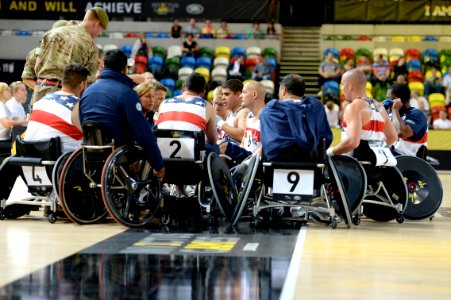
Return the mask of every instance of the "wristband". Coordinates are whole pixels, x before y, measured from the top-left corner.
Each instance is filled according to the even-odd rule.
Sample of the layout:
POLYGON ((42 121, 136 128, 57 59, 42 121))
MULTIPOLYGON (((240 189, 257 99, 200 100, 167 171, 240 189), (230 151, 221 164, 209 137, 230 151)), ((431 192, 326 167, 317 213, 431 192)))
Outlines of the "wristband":
POLYGON ((326 150, 326 154, 329 156, 334 156, 333 147, 331 147, 326 150))
POLYGON ((225 121, 223 120, 219 120, 217 123, 217 127, 220 129, 222 129, 223 124, 224 126, 225 121))

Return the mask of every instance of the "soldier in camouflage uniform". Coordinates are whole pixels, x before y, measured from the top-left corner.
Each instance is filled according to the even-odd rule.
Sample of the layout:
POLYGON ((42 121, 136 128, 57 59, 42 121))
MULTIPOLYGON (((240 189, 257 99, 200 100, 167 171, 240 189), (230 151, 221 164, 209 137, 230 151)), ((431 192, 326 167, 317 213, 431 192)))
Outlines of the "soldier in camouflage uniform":
POLYGON ((32 102, 33 103, 39 100, 46 94, 54 92, 60 89, 63 72, 66 65, 70 63, 78 63, 86 67, 90 72, 88 79, 89 84, 94 82, 98 64, 98 48, 93 39, 102 33, 108 26, 109 21, 108 16, 104 9, 100 7, 94 7, 86 12, 84 19, 79 25, 69 25, 53 29, 46 33, 41 41, 36 53, 36 57, 35 72, 37 76, 32 102))
MULTIPOLYGON (((36 51, 37 51, 39 47, 36 47, 29 52, 26 58, 26 62, 21 76, 22 80, 29 88, 34 89, 36 81, 35 65, 36 63, 36 51)), ((77 21, 58 20, 60 21, 55 22, 51 29, 53 29, 64 26, 78 24, 78 21, 77 21)))

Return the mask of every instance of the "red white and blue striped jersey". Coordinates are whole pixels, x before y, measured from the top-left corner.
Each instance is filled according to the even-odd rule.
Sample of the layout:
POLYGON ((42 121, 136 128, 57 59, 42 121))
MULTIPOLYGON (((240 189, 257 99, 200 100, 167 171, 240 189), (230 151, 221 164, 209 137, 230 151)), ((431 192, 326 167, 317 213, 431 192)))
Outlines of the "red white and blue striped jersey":
POLYGON ((249 113, 246 120, 246 127, 243 139, 243 146, 246 150, 251 152, 254 153, 257 149, 259 146, 261 142, 260 135, 260 120, 259 118, 255 118, 253 114, 249 113))
MULTIPOLYGON (((362 126, 361 135, 361 140, 372 141, 379 141, 381 142, 386 140, 385 136, 384 131, 385 122, 383 117, 380 112, 376 110, 373 104, 371 104, 371 115, 370 119, 367 123, 362 126)), ((345 120, 343 118, 342 127, 343 127, 342 134, 342 140, 347 137, 347 125, 345 120)))
POLYGON ((71 123, 71 113, 79 98, 75 96, 53 93, 46 95, 40 100, 33 105, 33 109, 30 118, 25 134, 24 140, 31 141, 41 140, 59 136, 61 140, 62 153, 73 151, 77 149, 81 146, 82 137, 82 132, 75 126, 71 123))
POLYGON ((206 100, 200 97, 196 97, 189 99, 184 99, 177 97, 164 100, 160 106, 157 123, 159 129, 168 129, 192 131, 206 131, 206 126, 207 122, 206 115, 206 100))

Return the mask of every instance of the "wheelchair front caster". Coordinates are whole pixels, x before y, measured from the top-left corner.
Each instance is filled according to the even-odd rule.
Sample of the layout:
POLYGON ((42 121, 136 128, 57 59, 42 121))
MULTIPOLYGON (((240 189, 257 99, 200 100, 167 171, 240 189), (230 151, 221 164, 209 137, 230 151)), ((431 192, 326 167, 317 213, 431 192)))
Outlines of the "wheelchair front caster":
POLYGON ((0 220, 5 220, 6 218, 6 216, 4 212, 2 210, 0 213, 0 220))
POLYGON ((355 215, 352 219, 352 223, 355 225, 360 225, 361 221, 361 219, 360 215, 355 215))
POLYGON ((171 220, 171 218, 168 214, 164 214, 162 215, 160 220, 162 225, 167 226, 168 226, 171 220))
POLYGON ((396 217, 396 221, 400 224, 401 224, 403 223, 405 219, 403 215, 401 214, 400 214, 396 217))
POLYGON ((429 217, 429 219, 431 222, 434 218, 434 215, 433 215, 429 217))
POLYGON ((55 213, 49 213, 48 217, 48 221, 52 224, 54 224, 56 222, 57 218, 55 213))
POLYGON ((337 217, 331 217, 330 221, 330 225, 332 229, 336 229, 338 225, 338 222, 337 217))

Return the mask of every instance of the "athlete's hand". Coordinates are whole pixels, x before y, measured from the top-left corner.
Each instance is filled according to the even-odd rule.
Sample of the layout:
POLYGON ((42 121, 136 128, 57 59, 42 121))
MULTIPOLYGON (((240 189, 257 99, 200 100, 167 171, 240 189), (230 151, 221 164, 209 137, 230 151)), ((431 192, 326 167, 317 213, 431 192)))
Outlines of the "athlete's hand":
POLYGON ((154 170, 154 175, 159 178, 160 181, 162 181, 165 175, 165 168, 163 168, 157 171, 154 170))

